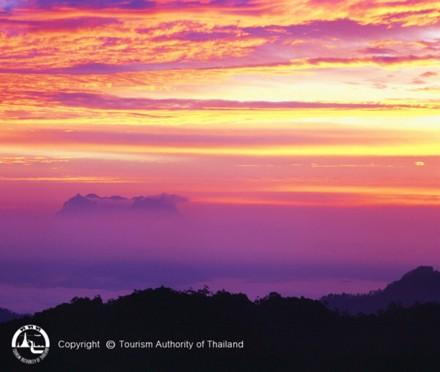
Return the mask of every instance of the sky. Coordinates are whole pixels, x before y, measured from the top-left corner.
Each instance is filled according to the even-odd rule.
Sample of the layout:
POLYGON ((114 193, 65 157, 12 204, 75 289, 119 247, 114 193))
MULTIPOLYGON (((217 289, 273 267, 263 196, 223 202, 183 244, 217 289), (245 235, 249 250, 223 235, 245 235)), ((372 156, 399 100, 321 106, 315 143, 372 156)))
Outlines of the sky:
POLYGON ((166 283, 177 288, 207 284, 259 295, 274 289, 284 293, 317 296, 333 290, 357 291, 377 288, 417 264, 440 265, 435 224, 440 208, 440 6, 437 0, 86 0, 0 0, 0 219, 5 237, 0 244, 0 267, 27 267, 31 275, 25 283, 15 276, 0 278, 0 291, 7 306, 29 311, 63 300, 76 291, 89 294, 91 290, 113 294, 136 287, 166 283), (179 219, 158 217, 162 228, 139 234, 130 225, 138 225, 138 216, 98 217, 93 229, 74 222, 59 222, 56 215, 66 201, 78 193, 128 197, 173 194, 188 200, 179 207, 179 219), (71 279, 88 265, 114 268, 118 282, 98 282, 90 275, 89 282, 60 280, 60 264, 71 279), (130 264, 140 262, 162 268, 153 276, 132 281, 130 264), (42 287, 47 293, 47 303, 24 303, 24 298, 41 298, 42 287), (108 231, 108 225, 132 239, 128 245, 108 231), (29 259, 44 269, 45 279, 35 279, 36 266, 26 266, 29 259), (128 265, 118 269, 111 266, 124 258, 128 265), (170 270, 183 274, 168 278, 170 270))

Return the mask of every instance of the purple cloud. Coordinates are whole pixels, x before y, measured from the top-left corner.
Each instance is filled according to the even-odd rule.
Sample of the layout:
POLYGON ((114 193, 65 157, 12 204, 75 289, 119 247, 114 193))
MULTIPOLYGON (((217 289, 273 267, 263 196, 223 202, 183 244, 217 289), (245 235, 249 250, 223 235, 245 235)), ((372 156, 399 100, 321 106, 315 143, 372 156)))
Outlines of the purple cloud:
POLYGON ((177 0, 175 1, 170 1, 165 4, 155 0, 94 0, 37 0, 33 2, 35 7, 42 8, 55 8, 60 7, 83 8, 90 8, 103 9, 107 8, 130 9, 149 9, 161 6, 161 7, 174 8, 192 8, 213 6, 216 7, 235 8, 250 11, 255 9, 255 11, 259 9, 258 4, 255 0, 211 0, 202 2, 198 1, 188 1, 182 2, 177 0))
POLYGON ((64 6, 62 7, 83 8, 120 8, 139 9, 150 8, 156 5, 156 1, 144 0, 132 0, 128 1, 120 0, 36 0, 36 6, 40 8, 54 8, 64 6))
MULTIPOLYGON (((281 102, 259 101, 239 101, 217 100, 176 99, 125 98, 107 95, 101 95, 86 93, 68 93, 60 92, 53 95, 47 95, 48 100, 67 106, 95 108, 101 109, 108 108, 124 110, 199 110, 222 109, 304 109, 323 108, 346 109, 377 109, 388 108, 389 106, 377 103, 342 103, 320 102, 282 101, 281 102)), ((407 107, 400 105, 392 107, 398 108, 407 107)), ((315 63, 319 63, 318 59, 315 63)))
POLYGON ((254 36, 266 37, 270 36, 295 37, 302 39, 307 38, 307 39, 328 38, 353 38, 357 40, 362 39, 368 39, 377 36, 389 35, 400 28, 396 27, 391 29, 389 25, 383 24, 361 24, 350 19, 340 19, 329 21, 314 21, 302 24, 294 24, 287 26, 277 26, 247 27, 242 30, 254 36))
POLYGON ((70 31, 85 28, 91 29, 116 24, 121 24, 121 21, 116 18, 102 17, 76 17, 78 18, 55 19, 47 21, 23 20, 15 20, 4 18, 0 18, 0 25, 4 25, 7 27, 15 26, 14 32, 20 32, 20 26, 23 33, 34 32, 49 32, 70 31))

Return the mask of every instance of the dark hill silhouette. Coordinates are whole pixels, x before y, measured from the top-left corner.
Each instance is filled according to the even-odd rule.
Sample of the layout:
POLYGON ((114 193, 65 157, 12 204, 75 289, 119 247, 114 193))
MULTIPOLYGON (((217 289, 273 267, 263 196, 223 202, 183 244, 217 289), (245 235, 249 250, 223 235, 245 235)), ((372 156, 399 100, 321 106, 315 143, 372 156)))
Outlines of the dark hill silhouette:
POLYGON ((6 322, 8 321, 22 317, 23 315, 18 314, 10 311, 10 310, 4 308, 0 308, 0 323, 6 322))
POLYGON ((440 272, 429 266, 421 266, 402 276, 400 280, 390 283, 385 289, 381 290, 373 291, 367 294, 359 294, 355 295, 347 294, 331 294, 326 296, 321 299, 329 308, 343 312, 347 312, 351 314, 363 313, 368 314, 373 313, 386 308, 393 303, 406 307, 419 303, 440 302, 440 272))
POLYGON ((440 325, 440 304, 419 305, 409 308, 392 307, 376 315, 348 316, 331 311, 318 301, 301 298, 284 298, 274 293, 252 303, 245 295, 222 292, 211 294, 207 290, 180 292, 165 288, 140 291, 105 303, 99 298, 90 299, 80 298, 22 319, 0 324, 0 371, 76 371, 111 372, 115 371, 168 372, 184 371, 195 372, 279 372, 302 371, 372 372, 439 371, 440 351, 439 333, 440 325), (35 324, 45 328, 52 342, 49 354, 39 365, 31 366, 22 364, 12 355, 11 338, 16 329, 25 324, 35 324), (138 350, 120 349, 106 350, 105 341, 110 339, 135 341, 178 340, 217 340, 244 341, 244 349, 163 350, 158 349, 138 350), (87 351, 66 351, 57 347, 59 340, 80 341, 100 340, 103 348, 87 351))

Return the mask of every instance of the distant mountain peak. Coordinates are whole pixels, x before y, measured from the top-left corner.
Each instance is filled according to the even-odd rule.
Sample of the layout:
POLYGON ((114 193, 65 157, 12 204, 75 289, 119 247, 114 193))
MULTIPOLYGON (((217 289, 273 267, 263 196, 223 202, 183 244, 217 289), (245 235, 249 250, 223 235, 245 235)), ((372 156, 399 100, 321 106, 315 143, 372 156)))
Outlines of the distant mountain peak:
POLYGON ((385 309, 392 303, 399 304, 403 306, 410 306, 419 303, 440 302, 440 272, 429 266, 420 266, 404 274, 399 280, 392 282, 382 290, 378 290, 367 294, 359 294, 355 295, 345 294, 331 294, 320 299, 327 304, 330 308, 350 313, 373 313, 381 309, 385 309))
POLYGON ((424 278, 431 278, 431 277, 436 275, 440 275, 440 272, 436 271, 432 266, 420 266, 415 269, 408 272, 402 276, 401 280, 405 279, 424 278))
POLYGON ((155 213, 178 214, 177 204, 188 201, 186 198, 178 195, 164 193, 156 195, 144 196, 137 196, 130 199, 122 196, 116 195, 108 197, 103 197, 93 193, 90 193, 84 196, 78 193, 74 196, 65 202, 62 208, 58 214, 68 216, 105 214, 106 213, 121 213, 144 212, 155 213))
MULTIPOLYGON (((86 198, 92 199, 97 198, 98 198, 100 197, 96 194, 92 193, 88 194, 87 193, 86 198)), ((77 194, 77 196, 82 196, 79 194, 77 194)))

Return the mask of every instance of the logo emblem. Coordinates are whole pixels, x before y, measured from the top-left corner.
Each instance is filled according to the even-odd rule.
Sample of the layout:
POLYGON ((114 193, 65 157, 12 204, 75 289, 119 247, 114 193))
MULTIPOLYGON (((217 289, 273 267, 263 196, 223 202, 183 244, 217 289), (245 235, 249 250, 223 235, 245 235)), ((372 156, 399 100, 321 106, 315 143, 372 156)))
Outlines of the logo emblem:
POLYGON ((41 327, 34 325, 25 325, 17 330, 13 336, 12 343, 13 354, 17 357, 17 359, 26 364, 34 364, 38 363, 46 357, 49 351, 50 343, 48 335, 41 327))

